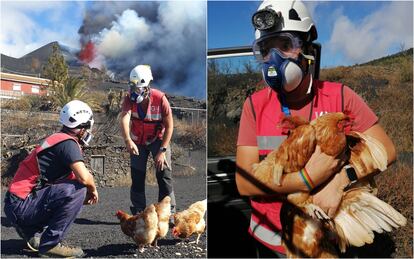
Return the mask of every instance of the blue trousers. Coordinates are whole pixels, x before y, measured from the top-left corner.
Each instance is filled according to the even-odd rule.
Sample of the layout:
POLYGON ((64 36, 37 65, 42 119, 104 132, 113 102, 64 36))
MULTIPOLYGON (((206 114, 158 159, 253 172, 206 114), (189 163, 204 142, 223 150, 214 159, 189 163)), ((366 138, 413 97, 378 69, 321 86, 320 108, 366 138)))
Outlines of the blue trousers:
MULTIPOLYGON (((131 212, 134 214, 145 209, 146 205, 145 184, 147 162, 150 152, 154 159, 159 151, 161 144, 161 140, 157 140, 148 145, 137 145, 139 151, 139 155, 135 155, 131 154, 131 171, 132 185, 130 190, 130 194, 132 205, 131 212)), ((171 199, 171 209, 174 213, 176 204, 172 181, 172 172, 164 167, 164 171, 156 171, 156 177, 159 189, 158 197, 158 201, 161 201, 167 194, 171 199)), ((166 159, 171 167, 171 150, 169 145, 166 152, 166 159)))
POLYGON ((18 232, 24 235, 24 238, 28 239, 32 237, 37 233, 43 232, 40 241, 39 252, 45 252, 57 245, 65 236, 70 226, 81 211, 86 194, 86 187, 82 184, 75 180, 65 180, 58 183, 46 186, 34 194, 30 194, 25 200, 23 200, 7 192, 4 201, 4 211, 8 219, 18 228, 18 232))

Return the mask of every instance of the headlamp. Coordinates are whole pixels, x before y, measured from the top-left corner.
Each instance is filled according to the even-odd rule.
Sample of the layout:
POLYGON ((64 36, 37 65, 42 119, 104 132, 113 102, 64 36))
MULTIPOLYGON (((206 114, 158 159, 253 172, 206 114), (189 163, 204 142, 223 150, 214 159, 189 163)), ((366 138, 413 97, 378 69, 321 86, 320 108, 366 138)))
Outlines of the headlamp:
POLYGON ((256 12, 252 17, 252 22, 254 27, 259 30, 263 31, 264 30, 268 30, 273 28, 280 22, 281 16, 281 15, 272 9, 268 8, 266 8, 256 12))

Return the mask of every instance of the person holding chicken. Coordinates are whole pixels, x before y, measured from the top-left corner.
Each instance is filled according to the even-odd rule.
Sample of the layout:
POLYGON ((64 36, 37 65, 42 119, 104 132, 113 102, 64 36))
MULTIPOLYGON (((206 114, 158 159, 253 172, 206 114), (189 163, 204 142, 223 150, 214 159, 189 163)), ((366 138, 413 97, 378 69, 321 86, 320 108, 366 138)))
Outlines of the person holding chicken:
POLYGON ((61 109, 59 122, 63 124, 61 131, 48 137, 38 146, 34 149, 26 159, 21 162, 5 196, 4 205, 4 211, 7 217, 15 227, 18 233, 26 242, 30 250, 37 251, 41 257, 84 257, 84 251, 78 247, 70 247, 60 244, 64 237, 77 216, 80 212, 84 204, 94 204, 98 202, 98 194, 93 176, 85 166, 82 150, 83 146, 87 146, 92 138, 91 132, 94 120, 91 108, 86 103, 76 100, 72 100, 61 109))
POLYGON ((166 196, 170 196, 171 200, 171 213, 175 213, 175 205, 176 205, 172 181, 170 140, 173 132, 173 120, 170 105, 164 93, 150 86, 153 78, 150 66, 146 65, 138 65, 130 72, 130 90, 123 100, 121 116, 121 130, 127 149, 130 153, 130 160, 132 184, 130 191, 130 198, 132 203, 131 210, 132 215, 142 211, 146 208, 145 184, 146 170, 148 157, 150 153, 154 159, 156 170, 156 176, 159 188, 158 202, 166 196))
POLYGON ((249 231, 251 235, 268 249, 263 249, 272 256, 286 254, 281 242, 280 232, 282 228, 280 217, 283 197, 288 194, 302 191, 309 192, 320 186, 314 195, 314 201, 329 217, 333 217, 340 203, 344 188, 351 182, 367 175, 348 165, 344 165, 345 156, 334 157, 324 154, 318 145, 303 169, 283 176, 280 183, 265 188, 255 181, 252 167, 280 145, 286 136, 280 127, 276 127, 283 116, 300 116, 310 121, 326 113, 347 111, 354 115, 352 130, 361 132, 379 141, 385 148, 389 164, 396 160, 396 153, 394 145, 378 122, 378 118, 361 97, 348 87, 342 84, 317 80, 314 76, 315 60, 317 49, 313 43, 317 38, 316 27, 305 5, 300 1, 286 1, 264 0, 251 18, 255 29, 254 54, 262 66, 263 77, 268 87, 258 91, 247 98, 244 104, 241 118, 237 145, 236 162, 237 166, 236 183, 240 194, 251 197, 252 214, 249 231))

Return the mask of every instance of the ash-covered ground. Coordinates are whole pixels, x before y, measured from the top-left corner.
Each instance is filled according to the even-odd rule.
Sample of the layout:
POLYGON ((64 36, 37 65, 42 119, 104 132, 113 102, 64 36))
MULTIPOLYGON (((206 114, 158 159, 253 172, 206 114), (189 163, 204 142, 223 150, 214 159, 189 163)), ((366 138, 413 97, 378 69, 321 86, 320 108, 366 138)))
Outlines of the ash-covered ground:
MULTIPOLYGON (((173 238, 170 230, 166 237, 158 241, 159 248, 150 247, 146 247, 144 253, 139 253, 133 240, 123 234, 120 228, 118 219, 115 216, 116 211, 120 209, 129 212, 130 201, 129 198, 129 187, 98 188, 100 199, 98 204, 94 205, 84 206, 82 211, 71 227, 65 241, 69 245, 80 246, 87 253, 86 257, 90 258, 107 257, 138 258, 205 258, 207 255, 207 247, 206 232, 201 236, 198 244, 188 242, 195 241, 196 236, 192 236, 187 240, 181 240, 173 238)), ((195 175, 178 177, 174 177, 174 185, 178 212, 188 207, 192 203, 206 198, 205 172, 197 172, 195 175)), ((1 229, 1 257, 15 258, 30 257, 38 257, 37 253, 26 251, 25 244, 5 217, 2 204, 1 229)), ((147 204, 157 202, 158 187, 147 185, 147 204)), ((6 189, 2 188, 2 201, 6 189)))

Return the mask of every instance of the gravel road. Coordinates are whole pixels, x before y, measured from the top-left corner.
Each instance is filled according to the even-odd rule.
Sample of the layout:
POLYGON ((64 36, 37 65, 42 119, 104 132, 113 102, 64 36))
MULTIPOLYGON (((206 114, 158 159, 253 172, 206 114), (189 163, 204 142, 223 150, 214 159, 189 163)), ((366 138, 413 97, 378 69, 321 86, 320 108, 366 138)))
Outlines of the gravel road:
MULTIPOLYGON (((147 247, 143 253, 137 252, 135 242, 121 232, 118 219, 114 216, 116 211, 120 209, 129 212, 130 201, 129 200, 129 187, 118 187, 114 188, 102 188, 98 189, 100 200, 98 204, 84 207, 82 211, 71 227, 65 241, 70 245, 80 246, 87 253, 86 257, 112 257, 135 258, 156 258, 183 257, 190 258, 207 257, 207 250, 206 232, 201 236, 198 245, 188 243, 195 240, 197 236, 193 236, 186 240, 178 240, 171 236, 170 230, 166 238, 158 241, 159 248, 147 247)), ((174 177, 174 185, 178 212, 188 207, 192 203, 206 198, 206 180, 204 172, 188 177, 174 177)), ((3 201, 1 204, 1 257, 38 257, 37 253, 26 251, 24 242, 19 237, 10 223, 5 217, 3 209, 3 201)), ((158 186, 147 186, 147 204, 152 203, 157 201, 158 186)), ((5 189, 3 188, 1 194, 3 200, 5 189)))

